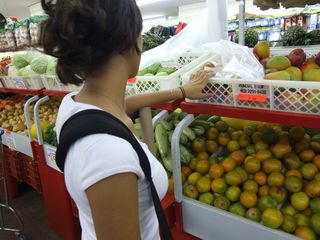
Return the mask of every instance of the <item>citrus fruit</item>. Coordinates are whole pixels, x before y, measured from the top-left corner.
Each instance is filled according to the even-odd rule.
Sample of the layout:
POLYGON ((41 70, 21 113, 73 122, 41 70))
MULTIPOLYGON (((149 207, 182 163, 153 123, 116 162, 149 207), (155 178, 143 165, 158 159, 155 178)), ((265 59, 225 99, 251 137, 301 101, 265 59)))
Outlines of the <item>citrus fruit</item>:
POLYGON ((306 184, 305 188, 304 189, 305 193, 311 198, 313 198, 320 197, 320 181, 318 180, 313 180, 306 184))
POLYGON ((199 177, 201 178, 197 181, 196 186, 199 193, 202 193, 210 191, 211 185, 211 180, 207 177, 199 177))
POLYGON ((290 139, 291 139, 296 142, 300 141, 301 140, 302 140, 305 135, 305 129, 301 127, 293 126, 295 127, 292 127, 289 131, 289 135, 290 139))
POLYGON ((313 163, 317 166, 318 170, 320 170, 320 155, 316 155, 313 159, 313 163))
POLYGON ((208 192, 204 192, 206 193, 202 193, 199 198, 199 201, 205 203, 209 205, 213 205, 214 201, 214 197, 212 193, 208 192))
POLYGON ((320 152, 320 143, 315 141, 311 141, 313 142, 310 142, 310 146, 313 151, 317 154, 319 154, 320 152))
POLYGON ((262 216, 262 221, 265 226, 275 229, 279 228, 282 225, 283 221, 283 216, 281 212, 278 209, 274 208, 267 208, 267 209, 263 211, 262 216))
POLYGON ((288 144, 290 141, 289 134, 286 132, 280 132, 279 137, 279 138, 278 142, 281 143, 288 144))
POLYGON ((230 135, 227 133, 220 133, 218 137, 218 143, 223 146, 227 146, 230 141, 230 135))
POLYGON ((308 150, 310 146, 308 145, 310 145, 309 142, 305 141, 306 140, 302 140, 298 142, 294 145, 294 151, 299 154, 306 150, 308 150))
POLYGON ((230 158, 231 156, 236 162, 239 167, 244 161, 247 155, 246 155, 245 151, 241 150, 237 150, 233 152, 230 154, 230 158))
POLYGON ((284 158, 283 162, 286 168, 290 170, 295 170, 299 168, 301 163, 299 157, 293 152, 289 152, 291 153, 286 154, 284 158))
POLYGON ((231 205, 228 210, 229 212, 234 214, 237 215, 244 217, 246 213, 246 209, 245 207, 241 205, 242 204, 238 202, 236 203, 231 204, 231 205))
POLYGON ((263 170, 266 174, 269 174, 275 172, 280 172, 282 168, 282 164, 280 160, 276 159, 272 158, 274 159, 268 159, 264 161, 263 162, 262 166, 263 170))
POLYGON ((270 187, 267 185, 263 185, 265 186, 261 186, 258 191, 259 198, 260 197, 267 196, 269 195, 270 187))
POLYGON ((215 123, 215 127, 221 132, 224 132, 228 131, 229 125, 225 122, 221 120, 215 123))
POLYGON ((241 179, 243 183, 244 182, 248 179, 248 173, 241 167, 237 167, 233 170, 237 172, 241 175, 241 179))
POLYGON ((254 145, 250 145, 246 147, 246 153, 249 155, 256 153, 256 150, 254 145))
POLYGON ((197 161, 198 160, 194 159, 190 161, 189 166, 192 171, 195 171, 196 169, 197 161))
POLYGON ((205 160, 200 160, 199 162, 198 160, 196 167, 196 171, 201 174, 205 174, 209 172, 210 166, 210 165, 209 161, 205 160))
POLYGON ((320 173, 317 173, 314 178, 314 180, 316 180, 320 181, 320 173))
POLYGON ((279 136, 277 132, 272 128, 270 128, 272 127, 265 129, 262 134, 262 140, 266 143, 270 145, 271 145, 277 142, 279 138, 279 136))
POLYGON ((241 189, 237 186, 231 186, 226 190, 225 195, 230 201, 235 202, 239 200, 240 199, 241 189))
POLYGON ((236 141, 240 140, 240 137, 243 136, 244 133, 241 131, 235 131, 231 133, 231 138, 232 140, 236 140, 236 141))
POLYGON ((260 171, 258 172, 256 172, 254 176, 254 180, 258 185, 262 186, 266 184, 267 184, 267 176, 264 172, 260 171))
POLYGON ((192 149, 194 153, 196 153, 205 152, 206 148, 205 150, 205 140, 198 138, 196 138, 192 143, 192 149))
POLYGON ((284 215, 283 218, 283 222, 281 226, 281 229, 284 231, 289 233, 293 233, 297 227, 296 219, 292 216, 288 215, 284 215))
POLYGON ((286 177, 293 176, 295 176, 301 179, 302 179, 302 175, 300 171, 296 170, 288 170, 286 173, 286 177))
POLYGON ((254 158, 251 158, 246 160, 244 166, 245 170, 249 173, 255 173, 259 171, 261 167, 261 162, 258 160, 254 158))
POLYGON ((192 173, 192 169, 191 171, 190 167, 186 166, 182 166, 184 167, 181 167, 181 172, 187 177, 192 173))
POLYGON ((225 175, 225 179, 226 183, 232 186, 240 185, 242 181, 241 176, 239 173, 233 170, 234 171, 227 172, 225 175))
POLYGON ((310 200, 307 194, 303 192, 300 192, 292 194, 291 199, 290 197, 291 204, 294 208, 300 211, 301 211, 307 208, 310 200))
POLYGON ((211 154, 216 152, 218 149, 218 145, 215 141, 209 140, 207 141, 206 142, 206 151, 211 154))
POLYGON ((320 213, 320 198, 313 198, 315 199, 311 199, 309 205, 311 209, 312 213, 320 213))
POLYGON ((257 197, 256 193, 249 191, 243 191, 240 196, 240 203, 247 208, 249 208, 254 207, 257 203, 257 197))
POLYGON ((227 145, 227 150, 231 153, 235 151, 240 149, 240 147, 239 143, 235 140, 231 140, 227 145))
POLYGON ((301 226, 297 228, 295 232, 295 235, 300 238, 306 240, 317 240, 316 235, 313 230, 307 227, 301 226))
POLYGON ((300 214, 296 214, 295 217, 297 221, 297 225, 300 226, 309 226, 310 224, 310 218, 307 216, 303 214, 299 213, 300 214))
POLYGON ((317 213, 313 215, 310 220, 310 225, 312 229, 313 229, 316 234, 320 234, 320 213, 317 213))
POLYGON ((276 208, 278 204, 276 199, 274 197, 270 196, 265 196, 261 197, 258 201, 258 207, 260 211, 263 211, 267 209, 268 208, 276 208))
POLYGON ((168 193, 173 193, 174 191, 174 182, 173 178, 169 178, 168 181, 168 193))
POLYGON ((207 152, 201 152, 197 154, 197 160, 199 161, 204 160, 208 160, 209 156, 207 152))
POLYGON ((269 147, 267 144, 261 141, 259 143, 258 141, 255 145, 255 148, 256 152, 262 151, 263 150, 267 150, 269 147))
POLYGON ((222 177, 224 173, 224 169, 222 165, 223 164, 214 163, 216 164, 212 164, 209 170, 209 174, 212 179, 219 178, 221 178, 222 177))
POLYGON ((281 159, 286 155, 292 151, 291 145, 289 144, 278 143, 274 145, 271 148, 271 150, 276 159, 281 159))
POLYGON ((262 162, 267 159, 272 158, 273 158, 273 156, 270 150, 264 149, 266 150, 261 150, 256 153, 256 159, 260 161, 261 162, 262 162))
POLYGON ((225 171, 228 172, 233 170, 236 166, 236 162, 233 158, 229 157, 227 158, 225 158, 222 163, 222 167, 223 166, 225 171))
POLYGON ((302 187, 302 181, 299 177, 295 176, 288 176, 290 177, 286 177, 285 182, 285 188, 289 191, 287 192, 295 193, 301 191, 302 187))
POLYGON ((218 157, 216 156, 210 156, 208 160, 211 165, 215 163, 219 163, 220 162, 218 157))
POLYGON ((252 143, 257 144, 255 143, 262 142, 262 133, 260 132, 254 132, 251 136, 252 143))
POLYGON ((245 216, 246 218, 256 222, 260 222, 261 220, 261 213, 259 209, 257 208, 249 208, 247 211, 245 216))
POLYGON ((294 217, 297 213, 297 210, 290 204, 287 205, 281 209, 282 213, 286 215, 289 215, 294 217))
MULTIPOLYGON (((312 215, 312 211, 310 207, 310 206, 306 208, 305 210, 301 211, 301 213, 309 217, 313 216, 312 215)), ((310 203, 308 204, 310 205, 310 203)))
POLYGON ((315 156, 315 152, 311 149, 309 149, 302 151, 300 154, 300 159, 305 162, 311 162, 315 156))
POLYGON ((229 206, 230 206, 230 202, 227 198, 223 196, 218 196, 220 197, 216 197, 214 201, 214 206, 221 209, 226 210, 228 210, 229 206))
POLYGON ((312 163, 308 163, 304 164, 301 168, 301 172, 304 178, 308 180, 312 180, 318 172, 318 169, 316 165, 312 163))
POLYGON ((200 173, 196 172, 193 173, 188 176, 188 182, 190 185, 194 185, 195 186, 197 182, 202 176, 200 173))
POLYGON ((217 128, 212 127, 208 129, 206 135, 208 140, 214 140, 218 137, 219 133, 219 132, 217 128))
POLYGON ((214 193, 218 193, 222 194, 226 191, 227 187, 227 185, 225 181, 221 178, 216 178, 218 179, 214 179, 211 183, 211 189, 214 193))
POLYGON ((240 139, 239 140, 239 144, 241 148, 245 148, 249 146, 251 142, 251 140, 249 136, 245 135, 241 135, 240 139))
POLYGON ((274 197, 278 203, 280 203, 284 202, 284 201, 286 197, 286 190, 284 188, 275 186, 271 186, 269 191, 269 195, 274 197))
POLYGON ((285 179, 284 175, 279 172, 272 172, 268 177, 268 181, 267 179, 268 184, 270 187, 275 186, 279 187, 283 186, 285 179))
POLYGON ((248 181, 244 182, 243 187, 242 185, 243 191, 251 191, 255 193, 257 193, 259 189, 258 185, 255 181, 251 180, 246 180, 248 181))
POLYGON ((195 186, 191 185, 188 185, 184 187, 183 190, 184 195, 193 199, 197 199, 199 194, 195 186))

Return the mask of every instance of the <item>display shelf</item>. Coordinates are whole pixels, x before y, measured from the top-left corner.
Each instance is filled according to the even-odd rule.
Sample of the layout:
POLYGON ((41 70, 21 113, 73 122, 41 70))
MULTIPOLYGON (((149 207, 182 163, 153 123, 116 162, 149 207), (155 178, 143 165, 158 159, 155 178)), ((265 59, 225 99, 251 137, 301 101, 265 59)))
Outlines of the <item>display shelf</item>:
POLYGON ((50 90, 44 89, 43 91, 43 95, 47 96, 56 97, 63 97, 69 93, 68 91, 62 91, 54 90, 50 90))
POLYGON ((182 102, 181 105, 182 110, 189 113, 200 114, 217 115, 227 117, 258 121, 268 122, 294 126, 299 126, 309 128, 313 128, 320 129, 320 114, 318 115, 301 114, 286 112, 281 112, 275 111, 254 109, 234 107, 225 106, 217 105, 182 102))
POLYGON ((24 95, 41 95, 42 93, 42 89, 38 90, 28 89, 9 88, 0 88, 0 92, 7 93, 14 93, 24 95))
POLYGON ((152 108, 157 109, 165 110, 169 111, 173 111, 178 108, 180 107, 181 100, 175 100, 177 101, 173 101, 165 103, 156 104, 152 106, 152 108))

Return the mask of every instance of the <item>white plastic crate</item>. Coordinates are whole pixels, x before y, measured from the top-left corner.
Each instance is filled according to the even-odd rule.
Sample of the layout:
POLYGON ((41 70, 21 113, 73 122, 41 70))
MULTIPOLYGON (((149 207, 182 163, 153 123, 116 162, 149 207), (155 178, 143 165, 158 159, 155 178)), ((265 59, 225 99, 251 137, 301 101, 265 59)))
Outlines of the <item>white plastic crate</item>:
POLYGON ((82 88, 70 84, 68 85, 63 84, 56 75, 42 75, 41 77, 42 83, 43 83, 45 88, 49 90, 66 91, 78 91, 82 88))
POLYGON ((4 85, 4 87, 9 88, 16 88, 15 84, 14 83, 14 82, 11 77, 2 77, 2 81, 4 85))
POLYGON ((38 90, 44 88, 44 86, 41 80, 40 76, 34 76, 30 77, 5 77, 4 80, 5 86, 8 88, 27 89, 31 89, 38 90))
MULTIPOLYGON (((253 80, 231 79, 210 78, 208 86, 203 90, 207 93, 213 94, 213 97, 207 99, 192 101, 194 100, 188 100, 186 101, 210 104, 224 105, 238 107, 273 110, 278 111, 312 114, 320 114, 320 75, 319 78, 319 82, 292 81, 276 80, 263 80, 259 81, 253 80)), ((192 70, 182 76, 184 82, 189 81, 190 75, 198 70, 208 61, 212 60, 212 58, 208 58, 192 70)))
POLYGON ((200 63, 205 59, 206 59, 208 54, 198 53, 186 53, 171 61, 164 61, 160 62, 163 67, 174 67, 178 69, 177 71, 168 76, 138 76, 136 83, 128 83, 126 91, 126 95, 132 95, 142 93, 156 92, 162 90, 166 90, 175 88, 180 86, 182 82, 181 80, 181 76, 196 66, 200 63))

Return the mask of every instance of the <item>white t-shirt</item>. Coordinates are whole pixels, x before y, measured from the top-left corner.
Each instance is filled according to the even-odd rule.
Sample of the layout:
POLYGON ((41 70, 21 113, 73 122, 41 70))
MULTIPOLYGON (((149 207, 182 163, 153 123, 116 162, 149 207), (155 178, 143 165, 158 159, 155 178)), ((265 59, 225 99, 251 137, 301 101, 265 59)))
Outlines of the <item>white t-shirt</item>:
MULTIPOLYGON (((145 179, 144 174, 140 166, 138 156, 130 144, 126 140, 107 134, 95 134, 83 138, 77 141, 70 149, 67 156, 65 164, 64 172, 67 189, 79 209, 79 217, 82 230, 82 240, 95 240, 96 236, 90 206, 85 191, 91 186, 103 179, 116 174, 130 172, 136 174, 138 178, 139 214, 141 239, 146 240, 151 240, 160 239, 159 234, 158 222, 152 200, 149 184, 145 179)), ((89 109, 100 109, 92 105, 80 103, 73 100, 75 93, 71 93, 64 98, 60 107, 56 124, 57 135, 58 137, 63 124, 73 115, 78 112, 89 109)), ((163 167, 148 149, 147 145, 139 141, 148 156, 152 171, 153 180, 161 200, 164 196, 168 188, 167 175, 163 167)))

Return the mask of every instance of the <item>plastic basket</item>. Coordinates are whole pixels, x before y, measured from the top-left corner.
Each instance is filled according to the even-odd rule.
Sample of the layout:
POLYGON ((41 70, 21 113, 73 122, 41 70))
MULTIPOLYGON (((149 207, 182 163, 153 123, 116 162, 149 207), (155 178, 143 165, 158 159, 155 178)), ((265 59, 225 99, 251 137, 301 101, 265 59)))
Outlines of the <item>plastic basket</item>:
POLYGON ((38 162, 32 159, 32 158, 20 153, 19 156, 21 159, 24 171, 23 177, 23 181, 25 182, 32 187, 37 191, 40 193, 42 192, 42 188, 41 183, 39 170, 38 166, 38 162))
POLYGON ((186 53, 171 61, 164 61, 160 62, 163 67, 174 67, 178 69, 177 71, 168 76, 138 76, 136 83, 128 83, 126 91, 126 95, 132 95, 142 93, 156 92, 162 90, 166 90, 170 89, 175 88, 181 85, 181 76, 185 73, 189 71, 201 62, 206 58, 208 54, 198 53, 186 53))
POLYGON ((82 88, 81 87, 75 86, 70 84, 68 85, 63 84, 56 75, 42 75, 41 77, 42 83, 43 83, 45 88, 49 90, 66 91, 78 91, 82 88))
MULTIPOLYGON (((228 106, 260 109, 311 114, 320 114, 320 82, 289 81, 279 80, 263 80, 259 81, 253 80, 231 79, 225 79, 211 78, 207 86, 204 91, 213 95, 213 97, 201 100, 192 100, 186 99, 186 101, 210 104, 224 105, 228 106)), ((188 81, 191 74, 195 72, 201 68, 205 62, 209 61, 213 58, 208 58, 192 70, 182 76, 184 82, 188 81)), ((285 50, 281 49, 281 54, 283 54, 285 50)))
POLYGON ((15 84, 11 77, 2 77, 2 81, 4 85, 4 87, 9 88, 16 88, 15 84))

